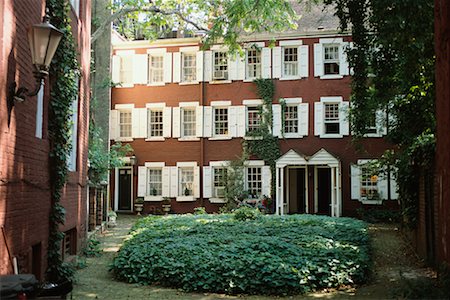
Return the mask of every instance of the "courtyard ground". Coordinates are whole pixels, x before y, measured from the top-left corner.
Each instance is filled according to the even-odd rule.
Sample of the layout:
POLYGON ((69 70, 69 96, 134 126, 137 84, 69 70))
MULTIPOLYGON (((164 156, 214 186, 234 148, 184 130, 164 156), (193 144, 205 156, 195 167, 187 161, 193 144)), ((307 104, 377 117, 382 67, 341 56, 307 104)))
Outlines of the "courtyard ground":
MULTIPOLYGON (((372 240, 374 252, 373 256, 374 260, 373 273, 367 284, 357 287, 342 288, 341 290, 327 290, 305 295, 288 296, 287 299, 376 299, 397 298, 401 299, 423 297, 429 298, 434 295, 426 294, 427 289, 435 291, 433 284, 436 280, 435 272, 427 268, 419 261, 401 235, 396 225, 388 224, 374 224, 369 226, 369 230, 372 240)), ((108 270, 111 262, 133 224, 140 217, 132 215, 119 215, 117 221, 117 227, 108 230, 102 234, 97 234, 103 253, 98 257, 87 258, 87 267, 78 271, 76 275, 76 282, 73 292, 73 299, 200 299, 204 300, 215 299, 249 299, 256 300, 271 299, 275 297, 265 296, 231 296, 219 294, 187 293, 178 290, 152 286, 144 286, 116 281, 108 270)))

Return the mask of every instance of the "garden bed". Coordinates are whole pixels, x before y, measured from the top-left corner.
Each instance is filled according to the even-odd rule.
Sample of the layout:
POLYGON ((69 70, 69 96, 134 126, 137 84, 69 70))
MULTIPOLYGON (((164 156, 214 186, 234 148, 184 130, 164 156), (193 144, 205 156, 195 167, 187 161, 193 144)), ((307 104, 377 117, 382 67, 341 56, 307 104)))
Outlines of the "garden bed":
POLYGON ((347 218, 335 218, 307 215, 285 216, 262 215, 255 220, 240 221, 235 219, 233 215, 177 215, 179 216, 157 217, 152 216, 139 220, 132 230, 132 237, 125 242, 113 263, 113 272, 117 278, 131 283, 152 284, 181 288, 186 291, 202 291, 235 294, 286 294, 303 293, 322 288, 339 286, 362 282, 366 276, 369 266, 369 244, 366 224, 360 221, 347 218))

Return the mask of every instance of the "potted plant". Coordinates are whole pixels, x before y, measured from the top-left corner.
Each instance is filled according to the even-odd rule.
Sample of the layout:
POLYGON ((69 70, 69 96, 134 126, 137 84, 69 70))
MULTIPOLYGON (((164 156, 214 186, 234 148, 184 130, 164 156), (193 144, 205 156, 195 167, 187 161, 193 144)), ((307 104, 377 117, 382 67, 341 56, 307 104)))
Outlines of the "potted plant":
POLYGON ((189 189, 186 187, 184 191, 184 195, 187 196, 189 196, 191 193, 190 189, 189 189))
POLYGON ((143 212, 144 205, 144 201, 143 197, 137 197, 134 202, 134 209, 137 213, 137 215, 141 215, 142 210, 143 212))
POLYGON ((162 205, 163 211, 165 215, 168 215, 169 211, 170 213, 171 207, 171 198, 169 197, 163 197, 162 205))
POLYGON ((157 192, 156 188, 153 188, 152 190, 152 194, 153 196, 157 196, 157 192))
POLYGON ((116 223, 117 217, 117 213, 112 210, 109 210, 107 215, 108 217, 108 227, 110 227, 111 228, 116 226, 117 225, 116 223))

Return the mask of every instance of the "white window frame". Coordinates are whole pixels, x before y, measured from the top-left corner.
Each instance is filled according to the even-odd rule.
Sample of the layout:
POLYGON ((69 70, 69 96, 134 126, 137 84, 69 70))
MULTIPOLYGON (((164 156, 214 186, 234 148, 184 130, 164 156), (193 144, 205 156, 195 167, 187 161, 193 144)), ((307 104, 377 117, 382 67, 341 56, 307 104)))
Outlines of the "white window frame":
POLYGON ((161 107, 157 108, 149 108, 147 109, 148 115, 148 119, 147 117, 148 122, 147 127, 148 125, 147 132, 147 139, 150 140, 164 140, 164 107, 161 107), (152 126, 154 126, 155 125, 161 125, 161 135, 153 135, 153 130, 152 126), (152 122, 152 114, 154 113, 159 113, 161 114, 160 119, 161 117, 161 122, 152 122))
POLYGON ((221 189, 222 193, 226 192, 225 191, 226 185, 223 183, 216 181, 216 171, 221 172, 223 173, 218 176, 219 177, 226 177, 221 180, 226 180, 227 173, 228 171, 228 167, 226 166, 213 166, 212 169, 212 175, 211 173, 212 179, 212 198, 215 199, 219 199, 224 200, 225 194, 222 196, 218 195, 218 193, 221 189))
POLYGON ((245 80, 251 81, 258 78, 262 78, 262 67, 263 69, 262 62, 262 51, 259 47, 255 46, 254 47, 248 48, 246 49, 245 62, 245 80), (255 51, 256 55, 255 60, 257 61, 259 58, 259 62, 249 63, 249 51, 255 51), (259 75, 254 76, 250 76, 250 73, 251 69, 255 72, 257 72, 259 67, 259 75), (253 66, 253 68, 249 68, 251 67, 249 66, 253 66))
POLYGON ((349 135, 348 128, 349 127, 348 120, 348 111, 347 111, 349 103, 347 101, 343 101, 343 98, 340 96, 334 96, 328 97, 321 97, 319 102, 315 102, 315 135, 319 135, 321 139, 322 138, 342 138, 345 136, 349 135), (325 133, 325 104, 339 104, 339 133, 325 133), (317 128, 318 124, 317 118, 320 118, 321 122, 321 129, 319 133, 317 128), (322 111, 320 112, 317 111, 317 105, 322 105, 322 111))
MULTIPOLYGON (((199 196, 199 186, 200 180, 199 167, 197 166, 197 162, 177 162, 176 167, 173 167, 173 172, 176 172, 176 176, 177 180, 176 186, 177 190, 176 195, 176 201, 195 201, 199 196), (183 194, 182 187, 182 178, 181 174, 183 169, 186 170, 192 170, 193 181, 192 182, 192 194, 187 196, 183 194)), ((170 179, 172 180, 175 178, 173 177, 170 179)))
POLYGON ((341 79, 345 76, 349 75, 350 71, 348 65, 347 54, 344 52, 347 46, 352 44, 348 42, 344 42, 343 37, 336 37, 332 38, 320 38, 318 43, 314 44, 314 77, 320 77, 320 79, 341 79), (339 47, 339 63, 339 74, 325 74, 325 45, 335 45, 339 47))
POLYGON ((149 53, 148 56, 148 85, 155 86, 160 85, 164 85, 164 53, 149 53), (153 65, 153 60, 157 58, 161 60, 161 64, 158 68, 154 68, 153 65), (154 72, 160 72, 159 76, 161 80, 154 80, 154 72))
POLYGON ((146 185, 147 183, 146 190, 146 197, 158 197, 162 198, 163 196, 163 191, 162 193, 163 187, 163 171, 162 167, 147 167, 147 180, 146 185), (160 193, 158 194, 153 194, 153 192, 151 189, 152 182, 151 179, 151 174, 149 174, 153 171, 159 171, 160 173, 160 181, 158 182, 153 182, 153 184, 160 184, 160 193))
POLYGON ((323 119, 323 124, 324 128, 323 129, 324 135, 339 135, 341 130, 340 127, 340 121, 342 112, 340 110, 340 103, 338 102, 325 102, 323 108, 324 106, 323 119), (337 124, 337 132, 327 132, 327 124, 337 124), (332 117, 334 118, 328 117, 328 119, 327 120, 327 108, 331 108, 330 114, 336 114, 337 112, 337 117, 332 117))
POLYGON ((198 83, 197 64, 197 54, 198 53, 194 52, 183 51, 182 53, 181 51, 181 83, 186 83, 184 84, 193 83, 198 83), (194 78, 191 80, 186 80, 185 75, 186 77, 186 69, 187 67, 185 66, 186 56, 190 56, 193 57, 193 65, 192 65, 188 67, 192 69, 194 78))
POLYGON ((181 107, 180 110, 181 117, 180 126, 181 134, 181 138, 187 139, 196 138, 196 128, 198 120, 197 119, 196 107, 181 107), (186 130, 185 126, 187 125, 185 119, 186 110, 192 112, 193 116, 193 122, 190 122, 192 127, 193 134, 186 134, 185 130, 186 130))
POLYGON ((164 141, 166 138, 171 137, 172 119, 172 108, 170 107, 166 107, 166 103, 162 102, 158 103, 154 102, 156 103, 147 103, 146 106, 148 116, 147 119, 147 136, 146 141, 164 141), (161 136, 151 136, 149 129, 151 120, 150 115, 151 111, 162 111, 163 113, 163 118, 162 123, 163 121, 163 135, 161 136))
POLYGON ((221 82, 226 82, 230 80, 230 69, 228 55, 226 51, 220 50, 216 50, 212 51, 212 81, 221 82), (227 63, 225 64, 215 64, 221 59, 227 63), (224 74, 220 77, 216 76, 216 72, 223 72, 224 74), (216 54, 223 57, 218 57, 218 61, 216 61, 216 54), (222 67, 223 69, 220 68, 222 67))
POLYGON ((213 114, 212 112, 213 118, 213 126, 212 130, 213 130, 212 134, 213 138, 222 138, 231 136, 229 131, 230 125, 229 110, 227 106, 212 106, 213 114), (216 120, 217 116, 217 110, 221 110, 225 111, 226 115, 226 121, 220 120, 218 121, 216 120), (215 131, 219 128, 217 128, 217 123, 225 123, 226 125, 224 129, 225 129, 225 133, 220 134, 215 131))
MULTIPOLYGON (((300 72, 299 67, 299 57, 300 55, 298 46, 290 45, 292 46, 286 46, 282 47, 282 72, 281 77, 284 78, 298 78, 300 77, 299 72, 300 72), (287 62, 285 59, 286 59, 286 52, 284 51, 288 50, 289 49, 295 50, 296 54, 296 60, 287 62), (296 69, 296 73, 294 74, 286 74, 287 67, 288 65, 292 65, 296 69)), ((293 55, 295 54, 291 54, 289 55, 293 55)))
MULTIPOLYGON (((78 129, 79 107, 79 89, 78 91, 79 84, 79 80, 77 76, 76 80, 77 90, 76 99, 72 102, 71 107, 72 112, 70 117, 71 121, 71 135, 70 142, 72 147, 68 157, 68 169, 71 173, 77 171, 78 143, 78 129)), ((41 90, 42 88, 44 86, 41 86, 41 90)))
POLYGON ((118 139, 115 140, 124 141, 131 140, 133 139, 132 134, 132 125, 133 127, 132 120, 132 109, 120 108, 118 110, 118 139), (125 125, 129 126, 129 135, 122 135, 122 125, 124 125, 121 121, 121 115, 122 113, 126 113, 130 115, 130 120, 129 125, 127 122, 125 125))
POLYGON ((341 70, 340 71, 341 66, 340 62, 341 58, 341 45, 337 43, 327 43, 323 44, 323 65, 324 75, 325 77, 336 76, 340 76, 341 70), (327 74, 326 71, 326 64, 328 63, 337 64, 338 68, 338 72, 337 73, 333 73, 327 74), (326 55, 327 49, 331 49, 329 48, 337 48, 337 58, 331 59, 326 57, 326 55))
POLYGON ((123 51, 117 51, 116 54, 120 59, 119 81, 119 85, 116 87, 127 88, 132 87, 134 86, 134 82, 133 71, 135 50, 125 50, 123 51))

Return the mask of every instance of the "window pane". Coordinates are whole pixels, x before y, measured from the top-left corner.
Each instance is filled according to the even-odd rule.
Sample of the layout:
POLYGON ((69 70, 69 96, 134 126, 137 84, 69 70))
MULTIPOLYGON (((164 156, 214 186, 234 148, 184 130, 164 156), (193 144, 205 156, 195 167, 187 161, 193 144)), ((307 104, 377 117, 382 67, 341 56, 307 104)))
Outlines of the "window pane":
POLYGON ((340 130, 339 122, 340 118, 339 111, 339 103, 327 103, 324 105, 325 109, 325 114, 324 118, 325 128, 325 133, 328 134, 339 134, 340 130))
POLYGON ((339 45, 336 45, 330 44, 328 45, 324 45, 324 73, 327 74, 339 74, 339 45))
POLYGON ((284 49, 283 63, 284 75, 287 76, 297 76, 298 74, 298 48, 296 47, 287 47, 282 49, 284 49))
POLYGON ((160 169, 148 169, 148 186, 147 195, 156 196, 161 196, 162 194, 162 170, 160 169))
POLYGON ((162 137, 163 135, 163 111, 161 110, 150 110, 149 115, 149 136, 152 137, 162 137))
POLYGON ((158 56, 150 55, 149 58, 149 83, 158 83, 163 82, 163 56, 158 56))
POLYGON ((215 108, 214 113, 214 131, 215 135, 227 135, 228 133, 228 109, 226 108, 215 108))
POLYGON ((119 111, 119 131, 120 137, 131 137, 132 124, 131 123, 131 111, 119 111))
POLYGON ((180 168, 180 188, 179 195, 184 196, 191 196, 193 195, 193 191, 194 173, 193 168, 180 168))
POLYGON ((224 196, 226 182, 227 174, 227 169, 222 167, 212 169, 214 170, 213 176, 214 192, 214 197, 219 198, 223 198, 224 196))
POLYGON ((286 106, 285 113, 285 122, 284 127, 285 133, 297 133, 298 131, 298 106, 286 106))
POLYGON ((361 197, 363 197, 370 200, 379 200, 378 185, 378 176, 371 173, 369 168, 365 166, 361 166, 361 197))
POLYGON ((134 82, 133 81, 133 56, 127 55, 125 56, 121 56, 121 62, 120 77, 120 81, 125 84, 134 82))
POLYGON ((260 118, 261 120, 260 112, 258 107, 253 107, 249 106, 251 107, 247 107, 247 129, 249 132, 254 131, 258 129, 260 125, 260 118))
POLYGON ((261 167, 251 167, 247 168, 247 187, 249 194, 251 198, 257 198, 261 196, 262 190, 262 182, 261 167))
POLYGON ((185 82, 191 82, 196 81, 196 54, 182 54, 182 61, 183 59, 182 66, 182 81, 185 82))
POLYGON ((247 78, 260 78, 261 76, 261 53, 259 50, 255 49, 251 49, 247 50, 247 78))
POLYGON ((228 61, 227 54, 224 52, 214 52, 213 63, 213 79, 216 80, 227 80, 228 78, 228 61))
POLYGON ((183 118, 182 116, 183 126, 183 136, 195 136, 196 132, 196 110, 194 109, 188 108, 184 108, 183 110, 182 108, 182 112, 183 118))

